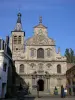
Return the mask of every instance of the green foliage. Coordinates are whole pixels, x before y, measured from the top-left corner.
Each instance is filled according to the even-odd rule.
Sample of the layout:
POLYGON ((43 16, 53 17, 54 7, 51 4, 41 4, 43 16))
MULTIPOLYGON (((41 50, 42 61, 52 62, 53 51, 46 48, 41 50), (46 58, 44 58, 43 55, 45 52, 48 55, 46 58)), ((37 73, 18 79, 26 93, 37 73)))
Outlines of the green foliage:
POLYGON ((70 63, 75 63, 75 57, 74 50, 70 49, 72 48, 68 49, 68 47, 65 51, 65 55, 67 59, 67 62, 70 63))

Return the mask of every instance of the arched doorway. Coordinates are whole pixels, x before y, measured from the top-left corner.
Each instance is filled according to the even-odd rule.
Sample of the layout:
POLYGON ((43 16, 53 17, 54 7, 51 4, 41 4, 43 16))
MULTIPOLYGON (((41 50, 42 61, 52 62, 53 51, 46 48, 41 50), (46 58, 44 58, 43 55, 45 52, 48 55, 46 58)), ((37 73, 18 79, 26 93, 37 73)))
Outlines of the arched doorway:
POLYGON ((41 79, 39 79, 37 83, 39 87, 39 91, 44 91, 44 81, 41 79))

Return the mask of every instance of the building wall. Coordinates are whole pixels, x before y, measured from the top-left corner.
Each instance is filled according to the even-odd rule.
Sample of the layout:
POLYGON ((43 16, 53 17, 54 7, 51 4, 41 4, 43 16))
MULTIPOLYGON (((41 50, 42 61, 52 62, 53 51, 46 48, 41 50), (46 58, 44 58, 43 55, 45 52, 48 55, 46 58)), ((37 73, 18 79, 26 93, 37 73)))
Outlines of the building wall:
POLYGON ((10 80, 8 76, 9 72, 8 74, 8 68, 10 67, 11 70, 12 68, 13 66, 12 65, 13 59, 12 61, 12 56, 11 51, 8 45, 8 37, 6 37, 6 43, 4 40, 0 39, 0 78, 1 76, 0 81, 0 98, 4 98, 8 88, 7 89, 8 85, 8 80, 9 80, 11 81, 10 83, 12 84, 12 71, 10 70, 11 71, 10 78, 11 76, 10 80))
POLYGON ((51 75, 50 80, 50 85, 49 89, 51 92, 52 94, 56 85, 58 88, 59 90, 59 94, 60 92, 60 86, 58 86, 57 85, 57 77, 58 79, 60 75, 61 83, 62 86, 63 84, 65 88, 66 84, 66 73, 67 67, 66 58, 62 56, 61 55, 60 53, 56 53, 56 51, 55 46, 47 46, 41 45, 43 46, 25 46, 25 52, 21 53, 23 52, 17 51, 13 53, 13 58, 15 61, 15 65, 17 73, 20 75, 19 68, 20 70, 20 65, 23 64, 24 66, 24 73, 22 73, 25 77, 25 79, 24 79, 26 83, 30 83, 30 88, 32 88, 32 77, 31 80, 28 76, 28 79, 26 75, 30 75, 34 73, 35 71, 38 72, 39 68, 40 70, 39 66, 40 62, 42 64, 42 68, 45 74, 46 71, 51 75), (40 59, 41 58, 37 58, 37 51, 39 48, 43 48, 44 50, 44 58, 40 59), (57 72, 57 65, 61 64, 59 65, 61 65, 61 73, 59 74, 57 72), (31 48, 34 48, 35 49, 34 56, 33 58, 31 55, 31 48), (50 57, 47 57, 47 48, 51 49, 50 55, 51 53, 50 57), (49 69, 47 65, 47 64, 51 64, 49 69), (33 69, 31 65, 33 63, 34 65, 33 69), (55 75, 55 78, 52 78, 53 75, 55 75), (64 79, 62 78, 64 75, 64 79))
MULTIPOLYGON (((73 63, 73 66, 72 66, 66 71, 67 83, 68 94, 70 95, 74 95, 75 89, 75 65, 73 63)), ((72 65, 71 63, 70 65, 72 65)))
POLYGON ((38 65, 39 67, 39 63, 42 63, 43 65, 44 75, 46 71, 51 75, 49 79, 50 83, 50 85, 48 89, 51 91, 52 94, 56 85, 57 86, 59 90, 59 94, 60 92, 60 88, 62 84, 65 88, 66 84, 66 75, 65 74, 67 69, 66 66, 66 62, 62 63, 64 62, 49 62, 43 61, 45 62, 41 61, 42 62, 37 61, 39 62, 35 61, 30 62, 32 61, 27 61, 23 60, 25 61, 16 61, 15 64, 17 73, 21 76, 25 76, 23 78, 27 84, 29 83, 30 84, 30 88, 32 88, 32 74, 36 71, 37 73, 39 69, 38 65), (22 64, 24 64, 24 73, 20 73, 19 71, 21 63, 22 64), (57 73, 57 65, 60 64, 61 66, 61 73, 59 73, 61 74, 57 73), (61 79, 61 83, 59 87, 58 85, 58 83, 57 79, 60 78, 61 79), (35 65, 33 68, 29 65, 32 63, 36 64, 35 65), (48 62, 49 63, 51 64, 50 68, 47 67, 48 62), (30 75, 28 76, 26 75, 30 75), (30 76, 31 75, 31 78, 30 76))
MULTIPOLYGON (((30 85, 31 90, 32 88, 32 76, 37 76, 36 80, 36 84, 37 84, 37 80, 40 79, 40 73, 42 76, 43 81, 44 79, 45 85, 45 91, 47 88, 47 77, 49 78, 48 81, 49 91, 50 89, 53 94, 53 90, 55 86, 60 87, 60 85, 62 85, 66 86, 66 72, 67 68, 66 57, 61 55, 60 52, 60 51, 59 49, 57 53, 56 50, 55 41, 51 38, 48 37, 47 27, 45 27, 42 23, 42 22, 40 23, 36 26, 34 28, 34 35, 31 37, 25 40, 25 36, 23 31, 22 30, 21 31, 22 27, 20 27, 19 26, 20 30, 19 32, 17 27, 16 31, 17 30, 16 32, 15 29, 12 33, 12 36, 10 38, 10 45, 12 53, 13 60, 15 61, 16 72, 27 82, 25 83, 29 83, 30 85), (42 49, 44 52, 44 57, 42 58, 37 58, 37 52, 39 48, 43 48, 42 49), (17 37, 21 36, 21 42, 20 44, 18 43, 15 44, 13 40, 15 35, 17 37), (23 64, 24 66, 24 72, 20 73, 20 65, 23 64), (61 72, 59 73, 57 73, 57 65, 60 65, 61 67, 61 72), (47 52, 48 48, 50 51, 50 56, 47 56, 47 52), (33 48, 34 52, 34 56, 31 56, 31 52, 33 48), (58 85, 59 82, 57 82, 58 77, 60 80, 61 78, 61 83, 58 85), (19 49, 17 50, 15 50, 15 47, 19 49), (23 47, 23 48, 20 47, 24 46, 23 47), (41 73, 38 72, 41 71, 41 73)), ((19 24, 21 26, 22 23, 20 23, 20 20, 18 24, 17 22, 16 27, 19 24)), ((19 17, 21 21, 21 16, 19 16, 19 17)), ((18 38, 15 40, 18 41, 18 38)))
POLYGON ((1 86, 0 91, 0 97, 4 97, 6 92, 7 82, 7 75, 9 63, 9 61, 8 56, 7 58, 3 51, 0 50, 0 66, 1 78, 1 82, 0 86, 1 84, 0 88, 1 86), (2 95, 2 83, 5 83, 5 88, 3 96, 2 95), (4 71, 3 70, 4 63, 8 64, 6 66, 6 72, 4 71))

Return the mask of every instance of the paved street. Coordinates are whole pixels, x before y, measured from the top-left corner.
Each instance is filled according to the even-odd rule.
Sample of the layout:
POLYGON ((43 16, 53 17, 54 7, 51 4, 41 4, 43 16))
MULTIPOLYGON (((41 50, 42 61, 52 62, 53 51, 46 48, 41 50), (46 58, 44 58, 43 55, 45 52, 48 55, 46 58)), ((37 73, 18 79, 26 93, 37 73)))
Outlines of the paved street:
POLYGON ((62 99, 67 100, 75 100, 75 97, 73 96, 69 96, 65 98, 61 98, 58 96, 41 96, 38 98, 39 97, 29 96, 25 96, 23 99, 22 97, 20 98, 7 99, 1 99, 4 100, 64 100, 62 99))
MULTIPOLYGON (((62 99, 64 98, 59 98, 61 97, 57 98, 45 97, 39 97, 41 98, 36 98, 33 100, 64 100, 62 99)), ((69 98, 67 97, 65 98, 63 99, 65 100, 75 100, 75 98, 73 97, 69 98)))

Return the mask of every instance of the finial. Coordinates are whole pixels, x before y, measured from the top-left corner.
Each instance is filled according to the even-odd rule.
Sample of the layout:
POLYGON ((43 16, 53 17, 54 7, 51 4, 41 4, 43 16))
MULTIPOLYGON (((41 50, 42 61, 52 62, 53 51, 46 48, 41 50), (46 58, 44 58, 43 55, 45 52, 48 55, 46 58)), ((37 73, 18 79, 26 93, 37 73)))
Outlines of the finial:
POLYGON ((21 23, 21 13, 18 13, 17 17, 18 15, 17 23, 21 23))
POLYGON ((43 23, 42 22, 42 16, 40 16, 39 20, 39 24, 43 23))
POLYGON ((18 17, 21 17, 21 13, 18 13, 18 17))

